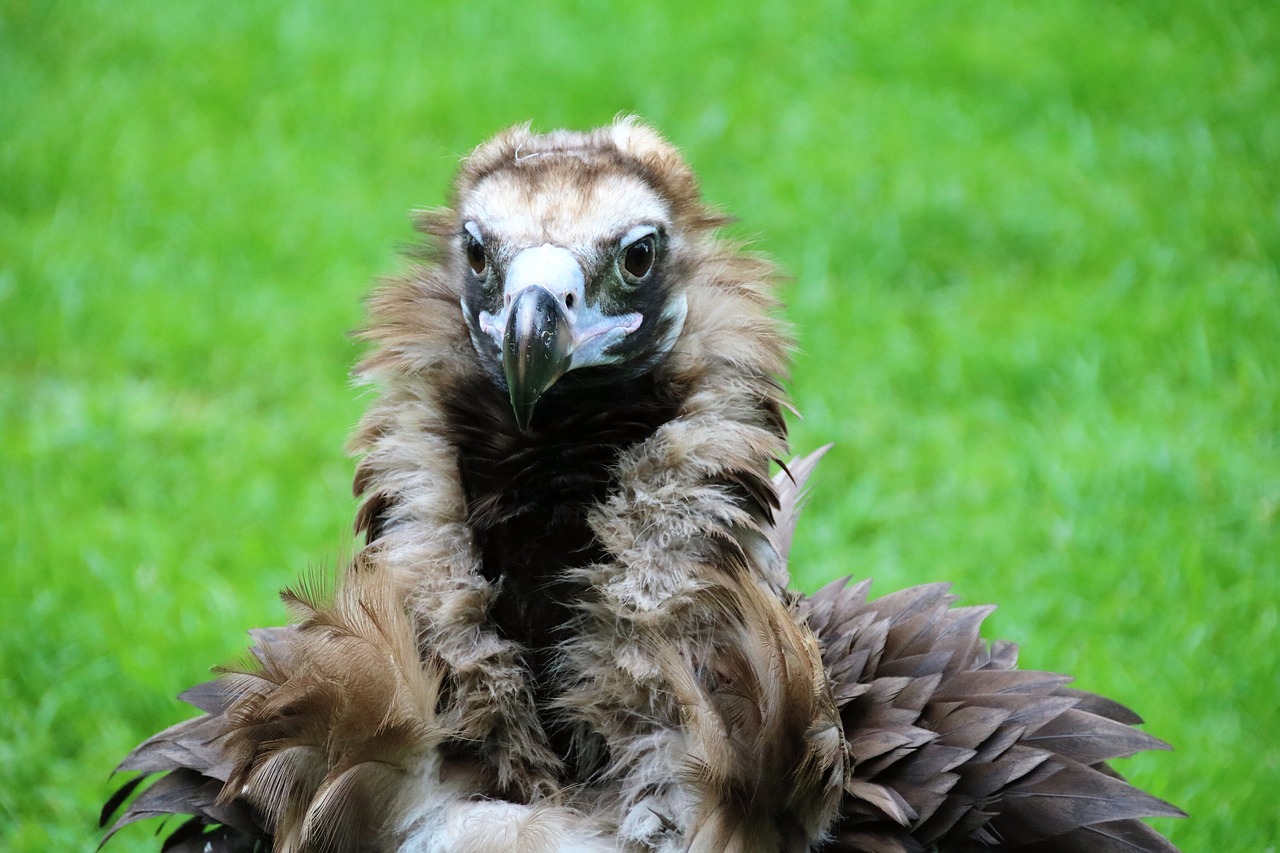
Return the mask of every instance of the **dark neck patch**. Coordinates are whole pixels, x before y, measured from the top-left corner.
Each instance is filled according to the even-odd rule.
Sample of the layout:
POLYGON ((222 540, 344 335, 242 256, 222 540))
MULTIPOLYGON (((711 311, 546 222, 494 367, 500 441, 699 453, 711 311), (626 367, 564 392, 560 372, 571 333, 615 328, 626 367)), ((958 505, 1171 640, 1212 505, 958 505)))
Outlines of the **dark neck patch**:
MULTIPOLYGON (((456 448, 469 521, 486 578, 500 586, 489 618, 502 635, 524 645, 540 708, 546 708, 552 695, 550 679, 557 644, 568 637, 584 588, 564 576, 566 571, 601 560, 605 554, 586 523, 589 510, 604 499, 612 483, 612 467, 621 451, 645 439, 677 414, 684 390, 651 372, 642 376, 604 381, 603 368, 568 374, 538 402, 527 434, 517 428, 504 390, 482 375, 453 389, 443 400, 449 418, 446 436, 456 448)), ((555 748, 569 760, 569 737, 550 719, 543 720, 555 748)))

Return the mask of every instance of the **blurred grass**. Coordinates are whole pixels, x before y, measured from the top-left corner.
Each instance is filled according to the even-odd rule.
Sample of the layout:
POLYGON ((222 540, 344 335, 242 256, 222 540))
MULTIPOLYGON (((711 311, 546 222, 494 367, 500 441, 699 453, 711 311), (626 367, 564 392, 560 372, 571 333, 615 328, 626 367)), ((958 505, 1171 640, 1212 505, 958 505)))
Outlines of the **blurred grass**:
MULTIPOLYGON (((1023 664, 1077 673, 1081 685, 1133 704, 1177 751, 1127 761, 1123 771, 1193 816, 1159 824, 1184 850, 1275 851, 1280 764, 1277 508, 1280 504, 1280 11, 1255 3, 898 4, 545 3, 529 14, 495 3, 169 4, 0 0, 0 530, 11 551, 0 585, 6 615, 0 644, 0 849, 89 849, 109 769, 141 737, 188 714, 169 697, 244 646, 243 629, 284 618, 274 592, 309 566, 339 559, 352 510, 342 443, 365 403, 346 384, 360 297, 410 236, 405 210, 440 203, 457 157, 499 127, 532 118, 538 127, 599 125, 621 110, 640 112, 685 149, 714 198, 793 275, 785 290, 798 334, 796 448, 833 441, 796 547, 796 580, 806 588, 843 573, 877 577, 877 591, 946 578, 965 602, 1000 602, 988 632, 1023 644, 1023 664)), ((117 851, 155 849, 145 828, 114 841, 117 851)))

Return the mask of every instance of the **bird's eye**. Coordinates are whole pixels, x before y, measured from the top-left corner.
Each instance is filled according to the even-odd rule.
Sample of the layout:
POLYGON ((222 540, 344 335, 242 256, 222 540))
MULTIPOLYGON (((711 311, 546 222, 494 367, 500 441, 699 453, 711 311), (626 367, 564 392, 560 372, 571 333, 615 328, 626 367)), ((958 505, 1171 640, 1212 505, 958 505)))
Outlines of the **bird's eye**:
POLYGON ((656 253, 654 238, 650 233, 627 246, 623 252, 622 263, 623 269, 627 275, 635 279, 642 279, 649 273, 653 266, 656 253))
POLYGON ((473 236, 468 233, 466 243, 466 254, 468 263, 472 271, 478 275, 482 275, 485 271, 487 266, 487 262, 483 244, 473 236))

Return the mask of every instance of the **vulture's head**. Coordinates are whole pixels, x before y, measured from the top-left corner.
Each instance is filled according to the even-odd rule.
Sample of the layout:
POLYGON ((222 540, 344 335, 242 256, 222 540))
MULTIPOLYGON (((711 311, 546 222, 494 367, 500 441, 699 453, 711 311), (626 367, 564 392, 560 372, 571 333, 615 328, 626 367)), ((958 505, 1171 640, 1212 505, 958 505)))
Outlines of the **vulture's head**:
MULTIPOLYGON (((416 485, 433 464, 460 466, 469 522, 478 529, 546 510, 577 519, 586 548, 585 514, 605 498, 611 474, 624 452, 664 428, 674 453, 696 456, 700 446, 727 442, 704 426, 707 419, 732 425, 744 459, 731 465, 763 478, 768 459, 785 455, 784 390, 788 342, 776 318, 772 265, 717 234, 728 218, 703 202, 693 171, 675 147, 634 118, 623 118, 595 131, 535 133, 527 125, 510 128, 475 149, 462 163, 446 207, 421 213, 416 224, 428 237, 423 259, 373 294, 366 337, 375 348, 356 371, 361 379, 380 386, 381 398, 366 417, 352 447, 363 454, 355 490, 368 497, 359 524, 373 540, 431 506, 427 487, 416 485), (430 431, 447 441, 448 463, 425 440, 430 431)), ((551 535, 532 521, 520 540, 551 535)))
POLYGON ((523 126, 510 129, 476 150, 466 161, 458 179, 451 214, 435 218, 429 226, 443 242, 448 273, 461 282, 460 310, 472 343, 489 376, 506 390, 518 427, 527 430, 539 400, 561 384, 577 391, 643 374, 665 360, 683 331, 689 311, 688 279, 699 253, 699 238, 724 220, 701 205, 693 174, 675 150, 651 129, 625 118, 608 127, 586 133, 562 131, 539 136, 523 126))

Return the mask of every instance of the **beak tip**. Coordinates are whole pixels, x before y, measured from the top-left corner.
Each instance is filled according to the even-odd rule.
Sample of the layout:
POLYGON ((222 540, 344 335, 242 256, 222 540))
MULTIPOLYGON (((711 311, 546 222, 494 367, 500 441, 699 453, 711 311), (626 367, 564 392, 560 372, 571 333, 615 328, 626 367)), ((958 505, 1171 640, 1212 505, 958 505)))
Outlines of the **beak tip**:
POLYGON ((542 395, 569 369, 572 353, 573 331, 556 298, 544 288, 533 284, 518 294, 513 302, 503 338, 503 364, 513 413, 521 432, 528 432, 535 407, 542 395))
POLYGON ((520 431, 525 433, 529 432, 534 406, 533 404, 522 405, 512 400, 512 408, 516 423, 520 431))

